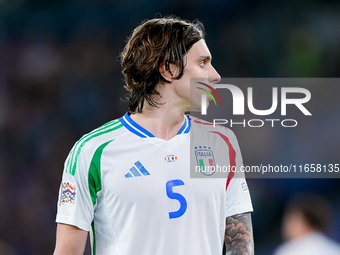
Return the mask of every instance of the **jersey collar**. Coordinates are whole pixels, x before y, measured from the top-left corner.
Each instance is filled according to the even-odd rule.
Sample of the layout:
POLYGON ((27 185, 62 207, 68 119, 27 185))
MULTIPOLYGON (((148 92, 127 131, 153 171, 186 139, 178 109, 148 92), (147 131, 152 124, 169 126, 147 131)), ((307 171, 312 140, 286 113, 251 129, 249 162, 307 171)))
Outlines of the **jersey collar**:
MULTIPOLYGON (((143 138, 151 137, 155 137, 154 135, 139 125, 131 119, 129 115, 132 113, 128 112, 125 115, 119 119, 122 124, 130 131, 135 134, 143 138)), ((189 117, 185 115, 185 122, 179 131, 178 131, 177 135, 188 133, 191 125, 189 117)))

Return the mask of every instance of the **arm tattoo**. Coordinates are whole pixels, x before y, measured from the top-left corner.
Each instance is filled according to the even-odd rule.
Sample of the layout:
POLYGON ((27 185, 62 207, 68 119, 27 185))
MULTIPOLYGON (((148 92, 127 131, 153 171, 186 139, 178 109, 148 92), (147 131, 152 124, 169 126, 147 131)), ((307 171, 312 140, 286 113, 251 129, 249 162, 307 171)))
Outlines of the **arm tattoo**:
POLYGON ((245 214, 240 214, 229 217, 227 217, 226 222, 225 238, 226 250, 226 255, 254 255, 254 246, 252 226, 250 213, 243 213, 245 214))

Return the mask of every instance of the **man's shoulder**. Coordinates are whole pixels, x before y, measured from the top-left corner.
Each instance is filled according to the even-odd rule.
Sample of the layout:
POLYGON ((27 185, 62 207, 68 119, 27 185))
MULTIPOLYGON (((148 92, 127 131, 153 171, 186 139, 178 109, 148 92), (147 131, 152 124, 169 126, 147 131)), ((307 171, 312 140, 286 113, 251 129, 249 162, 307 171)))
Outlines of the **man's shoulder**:
POLYGON ((289 255, 294 253, 303 255, 306 254, 320 254, 323 252, 330 255, 340 254, 340 245, 334 241, 324 235, 320 233, 311 233, 313 234, 308 234, 302 237, 288 241, 282 244, 275 250, 274 255, 289 255))
POLYGON ((114 140, 118 137, 122 135, 126 130, 123 127, 122 129, 123 125, 120 120, 121 119, 115 119, 111 121, 110 121, 86 134, 81 137, 77 142, 78 144, 81 143, 83 148, 86 145, 90 144, 94 147, 97 147, 104 143, 114 140))
POLYGON ((126 129, 122 128, 123 124, 121 123, 120 119, 115 119, 99 127, 84 135, 75 143, 68 156, 65 162, 66 171, 74 175, 79 164, 80 161, 82 165, 87 165, 91 162, 92 158, 97 150, 104 148, 106 145, 120 137, 126 133, 126 129))
POLYGON ((115 140, 126 132, 126 128, 121 128, 124 126, 119 118, 108 122, 101 126, 83 135, 74 145, 71 151, 72 155, 89 154, 93 154, 98 148, 104 144, 108 143, 115 140))

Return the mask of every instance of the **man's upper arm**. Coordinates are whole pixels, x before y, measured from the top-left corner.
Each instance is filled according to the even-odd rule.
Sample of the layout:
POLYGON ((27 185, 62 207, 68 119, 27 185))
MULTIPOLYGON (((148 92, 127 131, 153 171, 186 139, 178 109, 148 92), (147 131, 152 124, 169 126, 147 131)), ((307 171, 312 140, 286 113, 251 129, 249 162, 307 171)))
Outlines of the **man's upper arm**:
POLYGON ((88 232, 84 230, 78 228, 74 226, 60 223, 58 223, 57 232, 56 249, 55 247, 54 255, 83 255, 85 248, 88 232))
POLYGON ((226 219, 225 241, 226 247, 226 255, 254 255, 254 247, 253 234, 251 218, 251 213, 242 213, 244 214, 239 214, 228 217, 226 219))

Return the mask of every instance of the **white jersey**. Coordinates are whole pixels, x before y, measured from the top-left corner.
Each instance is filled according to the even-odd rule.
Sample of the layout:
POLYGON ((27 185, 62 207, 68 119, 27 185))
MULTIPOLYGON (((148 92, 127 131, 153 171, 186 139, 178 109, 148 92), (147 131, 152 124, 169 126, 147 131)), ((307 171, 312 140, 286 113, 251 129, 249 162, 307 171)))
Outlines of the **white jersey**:
POLYGON ((121 118, 108 123, 81 138, 74 146, 66 160, 59 196, 57 222, 76 226, 91 233, 92 255, 148 255, 152 254, 173 255, 214 255, 222 253, 226 217, 241 213, 253 211, 248 189, 244 178, 232 178, 234 174, 229 174, 229 178, 190 178, 190 158, 199 165, 205 161, 212 165, 234 165, 239 169, 242 163, 242 158, 236 137, 231 130, 221 127, 213 127, 208 123, 192 117, 185 116, 185 123, 176 136, 168 141, 157 138, 133 121, 128 113, 121 118), (218 156, 217 150, 224 150, 223 157, 218 156), (205 138, 196 141, 193 137, 205 138))
POLYGON ((340 255, 340 244, 332 240, 323 234, 318 232, 314 232, 305 235, 299 238, 291 240, 286 242, 280 246, 274 251, 274 255, 318 255, 322 254, 333 255, 340 255))

